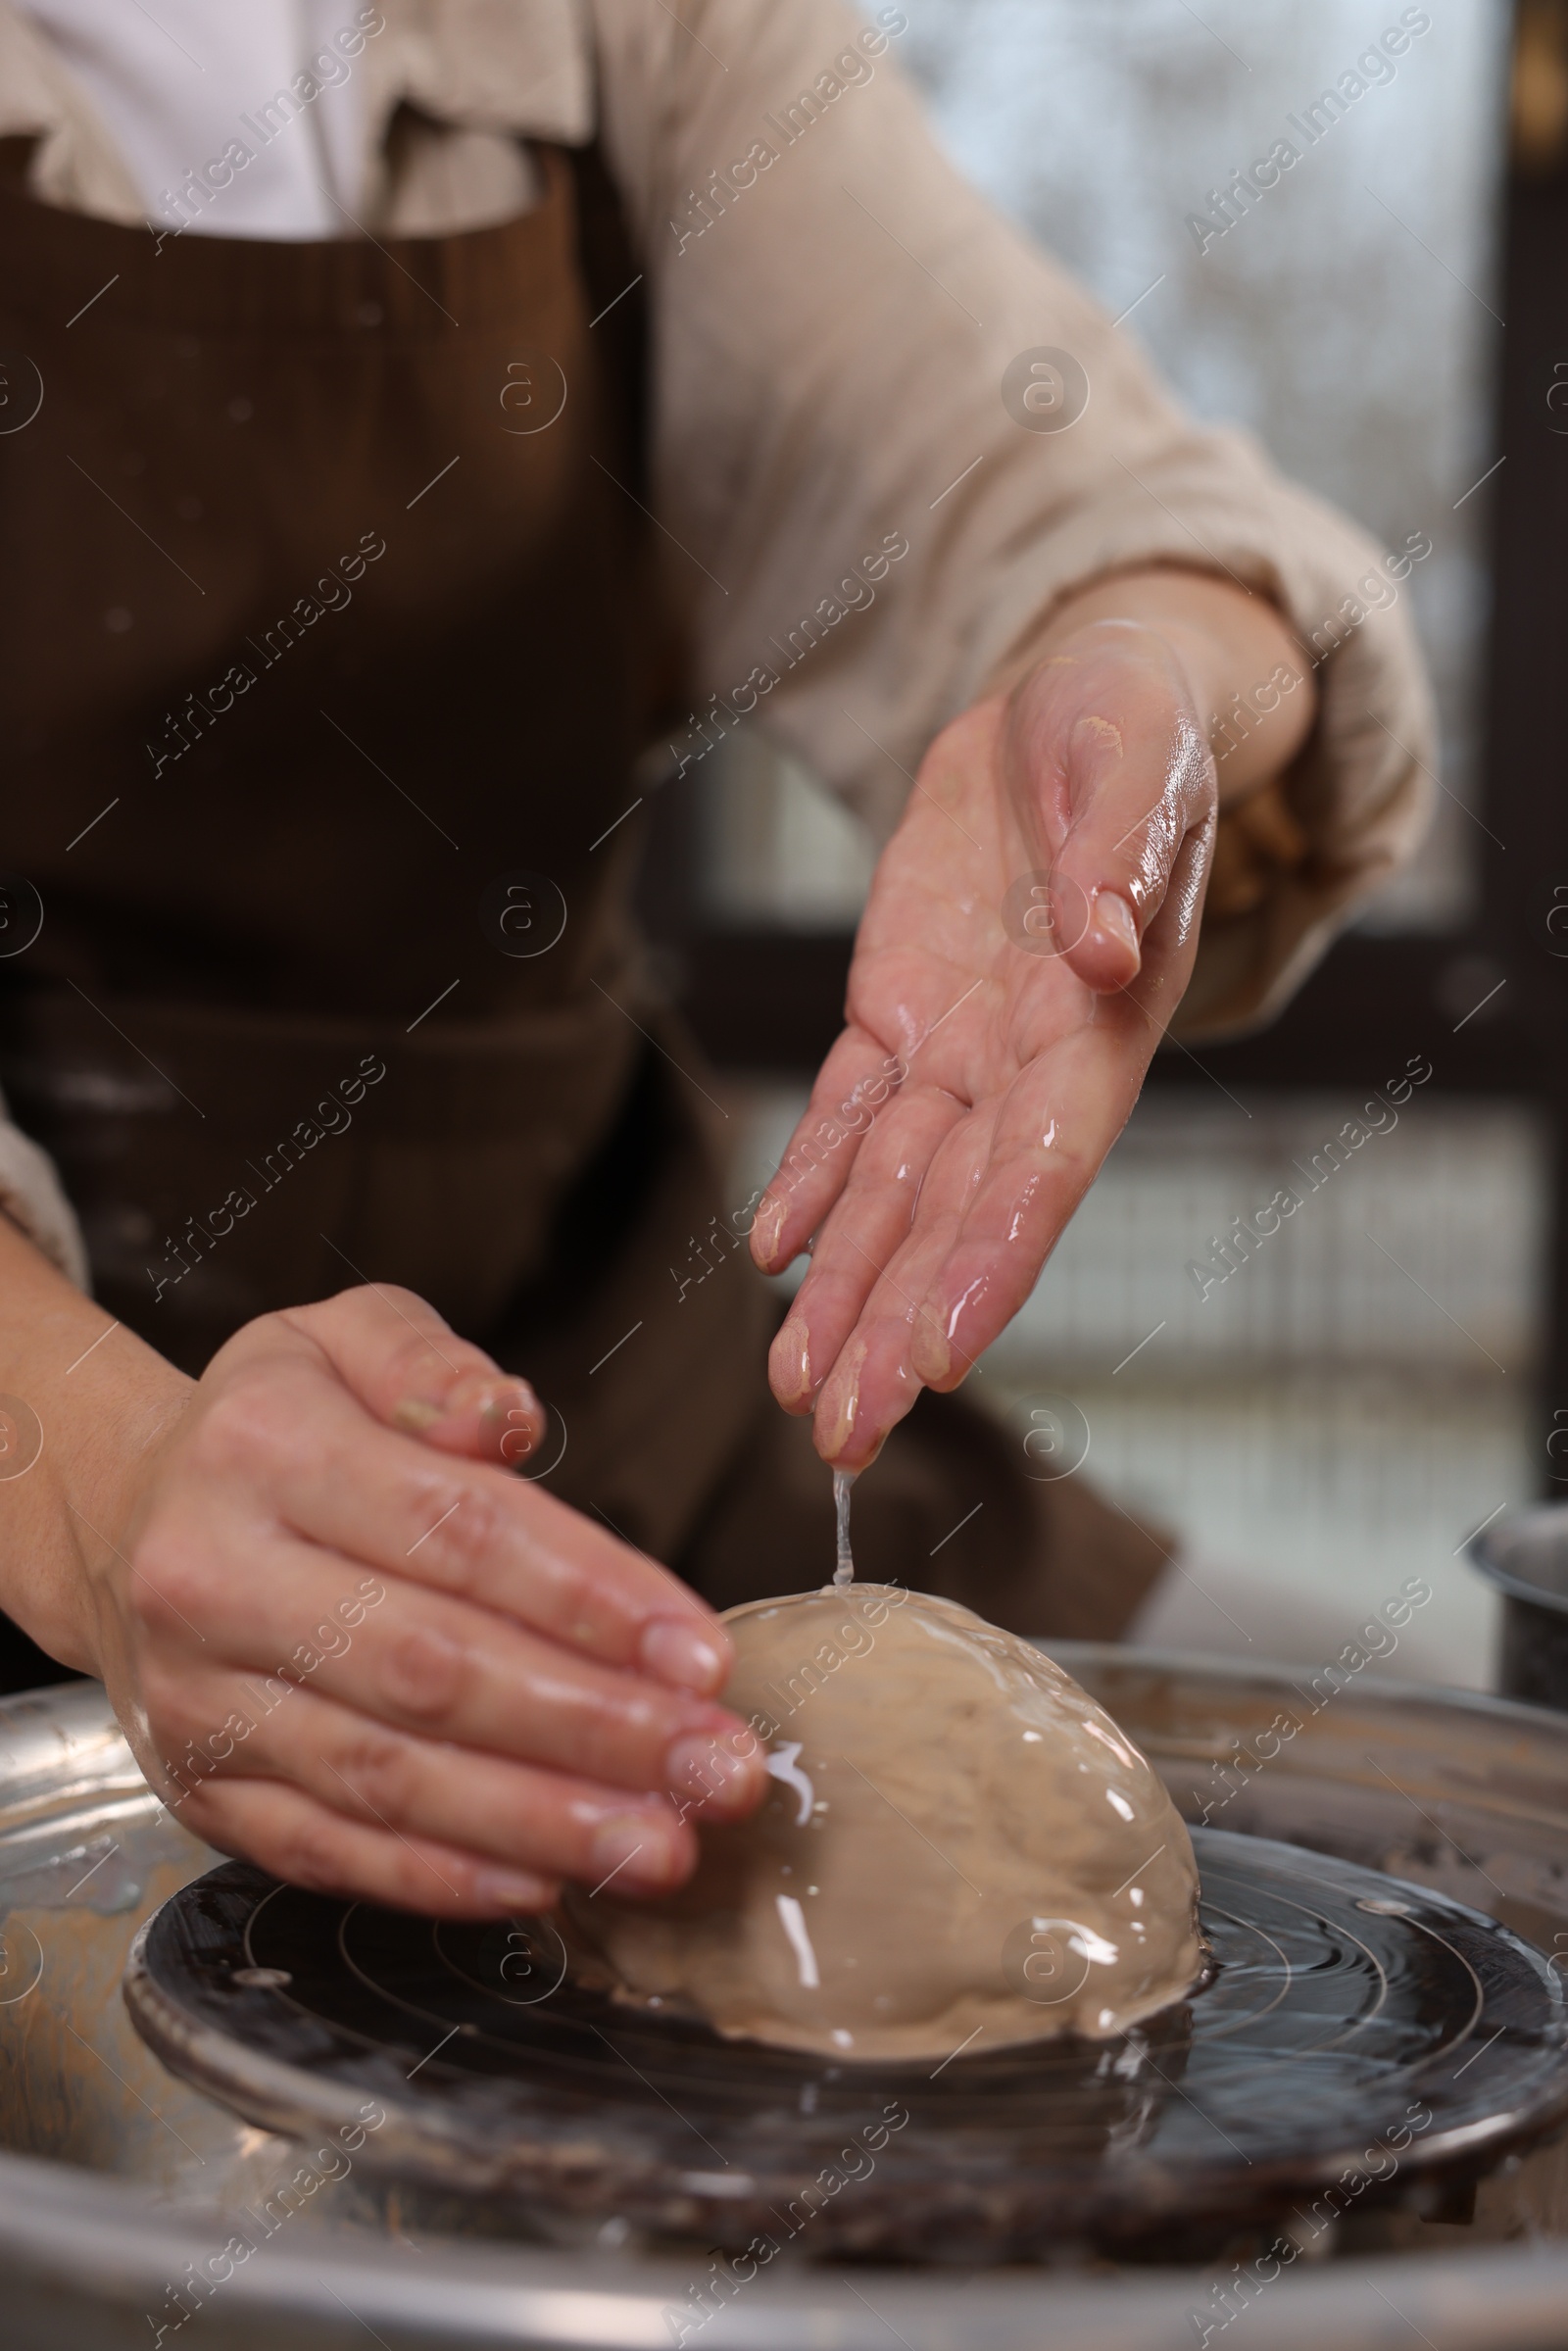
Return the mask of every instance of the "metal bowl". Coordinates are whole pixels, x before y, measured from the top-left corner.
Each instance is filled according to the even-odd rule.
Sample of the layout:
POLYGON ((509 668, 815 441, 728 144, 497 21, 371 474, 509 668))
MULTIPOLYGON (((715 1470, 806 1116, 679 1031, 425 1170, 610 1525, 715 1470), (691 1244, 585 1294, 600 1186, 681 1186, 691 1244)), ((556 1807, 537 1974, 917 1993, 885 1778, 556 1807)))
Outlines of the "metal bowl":
POLYGON ((1472 1563, 1503 1595, 1498 1680, 1505 1694, 1568 1712, 1568 1503, 1544 1504, 1506 1514, 1470 1541, 1466 1551, 1472 1563))
POLYGON ((416 2192, 458 2190, 526 2234, 573 2235, 613 2214, 657 2242, 720 2253, 743 2273, 789 2254, 976 2269, 1083 2255, 1199 2259, 1250 2228, 1266 2239, 1354 2175, 1357 2211, 1442 2202, 1568 2127, 1568 2005, 1554 1965, 1501 1924, 1426 1887, 1268 1838, 1196 1828, 1205 1972, 1184 1997, 1108 2042, 1071 2034, 985 2051, 974 2034, 939 2059, 858 2062, 721 2036, 695 2017, 620 2007, 605 1989, 570 1980, 566 1949, 549 1918, 445 1923, 285 1886, 253 1865, 231 1861, 174 1893, 133 1942, 123 1995, 139 2033, 172 2073, 265 2131, 351 2147, 361 2171, 416 2192))
MULTIPOLYGON (((0 2266, 7 2351, 161 2351, 199 2314, 201 2340, 226 2351, 364 2345, 368 2335, 398 2351, 453 2346, 700 2347, 700 2351, 946 2350, 959 2340, 983 2350, 1167 2350, 1242 2315, 1257 2351, 1331 2341, 1342 2351, 1422 2337, 1437 2351, 1561 2343, 1568 2334, 1568 2180, 1560 2147, 1527 2156, 1465 2199, 1345 2218, 1294 2261, 1242 2242, 1205 2266, 1004 2269, 977 2276, 792 2259, 739 2279, 699 2252, 661 2256, 612 2222, 565 2248, 475 2237, 484 2217, 454 2200, 444 2212, 368 2178, 351 2149, 293 2143, 247 2126, 166 2074, 133 2033, 119 1991, 131 1935, 172 1888, 213 1863, 146 1790, 95 1686, 73 1685, 0 1705, 0 2266)), ((1053 1647, 1154 1759, 1187 1817, 1337 1854, 1448 1893, 1505 1923, 1548 1954, 1568 1949, 1568 1720, 1506 1701, 1346 1679, 1063 1643, 1053 1647)))

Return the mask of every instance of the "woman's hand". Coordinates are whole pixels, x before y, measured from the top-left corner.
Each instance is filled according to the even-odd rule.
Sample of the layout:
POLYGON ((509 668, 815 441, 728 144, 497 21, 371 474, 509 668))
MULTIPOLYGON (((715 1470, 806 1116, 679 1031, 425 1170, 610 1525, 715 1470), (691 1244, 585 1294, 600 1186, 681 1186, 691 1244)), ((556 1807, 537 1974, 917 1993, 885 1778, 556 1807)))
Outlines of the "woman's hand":
POLYGON ((812 1263, 772 1349, 771 1385, 786 1410, 815 1413, 818 1451, 848 1469, 865 1465, 923 1386, 953 1390, 1019 1307, 1123 1125, 1191 972, 1220 804, 1266 786, 1298 747, 1312 716, 1305 663, 1271 607, 1220 582, 1170 572, 1108 582, 1060 615, 1017 683, 966 710, 931 746, 901 824, 879 862, 851 969, 847 1023, 757 1215, 751 1244, 759 1265, 776 1273, 810 1243, 812 1263), (1213 715, 1230 694, 1273 686, 1272 713, 1227 760, 1223 793, 1208 741, 1213 715))
POLYGON ((765 1783, 765 1758, 754 1735, 713 1700, 732 1663, 727 1634, 703 1601, 668 1573, 509 1469, 539 1444, 544 1419, 532 1396, 411 1293, 375 1287, 253 1321, 220 1350, 143 1462, 121 1525, 77 1529, 90 1576, 89 1642, 145 1772, 194 1834, 296 1883, 441 1915, 482 1916, 550 1903, 564 1878, 649 1893, 679 1884, 697 1858, 691 1812, 731 1819, 753 1808, 765 1783))

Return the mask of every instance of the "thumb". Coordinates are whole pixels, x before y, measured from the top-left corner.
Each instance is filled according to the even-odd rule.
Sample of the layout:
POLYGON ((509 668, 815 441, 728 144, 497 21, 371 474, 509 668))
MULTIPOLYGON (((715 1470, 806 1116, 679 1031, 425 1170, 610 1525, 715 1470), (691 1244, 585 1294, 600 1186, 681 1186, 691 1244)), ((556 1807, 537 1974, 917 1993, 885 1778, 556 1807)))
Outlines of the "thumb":
POLYGON ((1189 684, 1172 649, 1152 631, 1117 629, 1069 662, 1047 663, 1018 689, 1008 728, 1013 791, 1024 807, 1061 807, 1050 784, 1056 777, 1065 798, 1067 821, 1054 856, 1042 918, 1054 946, 1080 980, 1098 993, 1119 992, 1139 976, 1148 929, 1160 912, 1189 837, 1212 825, 1215 786, 1213 759, 1197 719, 1189 684))

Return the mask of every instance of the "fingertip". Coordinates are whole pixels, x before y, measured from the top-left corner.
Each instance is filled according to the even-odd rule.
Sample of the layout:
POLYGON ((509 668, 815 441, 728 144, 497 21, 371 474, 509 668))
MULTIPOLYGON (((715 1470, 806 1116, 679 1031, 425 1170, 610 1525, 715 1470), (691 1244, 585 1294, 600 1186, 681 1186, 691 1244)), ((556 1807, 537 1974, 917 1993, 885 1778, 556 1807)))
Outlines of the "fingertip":
POLYGON ((516 1468, 531 1458, 543 1441, 549 1422, 549 1412, 528 1382, 518 1379, 492 1391, 479 1404, 478 1417, 486 1450, 510 1468, 516 1468))
POLYGON ((940 1394, 951 1394, 961 1387, 974 1369, 974 1361, 966 1356, 948 1354, 942 1368, 927 1368, 917 1347, 911 1352, 913 1370, 921 1386, 940 1394))
POLYGON ((666 1787, 681 1819, 694 1815, 705 1821, 727 1822, 743 1819, 756 1809, 765 1790, 768 1779, 766 1750, 752 1729, 734 1718, 724 1729, 684 1734, 673 1741, 665 1759, 666 1787))
POLYGON ((551 1910, 559 1905, 562 1889, 560 1882, 524 1872, 486 1868, 475 1872, 472 1890, 475 1903, 487 1912, 502 1916, 518 1911, 531 1913, 551 1910))
POLYGON ((914 1400, 912 1392, 895 1410, 885 1425, 880 1425, 861 1390, 865 1350, 861 1344, 851 1361, 836 1368, 817 1405, 813 1442, 819 1457, 832 1468, 858 1472, 875 1462, 891 1426, 914 1400))
POLYGON ((617 1895, 659 1894, 684 1883, 697 1864, 698 1846, 694 1832, 665 1805, 655 1809, 629 1810, 604 1818, 593 1829, 590 1845, 590 1867, 597 1882, 590 1886, 589 1899, 613 1886, 617 1895))
POLYGON ((769 1383, 774 1397, 785 1411, 799 1415, 809 1409, 814 1391, 811 1372, 809 1331, 804 1317, 791 1313, 775 1336, 769 1350, 769 1383))
POLYGON ((988 1276, 983 1274, 961 1286, 956 1298, 934 1292, 928 1296, 915 1319, 910 1346, 910 1363, 922 1385, 947 1394, 961 1385, 972 1369, 977 1355, 963 1345, 958 1333, 965 1324, 972 1330, 976 1314, 982 1310, 993 1287, 988 1276))
POLYGON ((830 1372, 816 1403, 813 1427, 813 1444, 820 1457, 831 1466, 859 1466, 843 1458, 855 1441, 860 1413, 859 1378, 865 1355, 864 1341, 855 1338, 830 1372))
POLYGON ((780 1270, 776 1262, 779 1242, 788 1212, 788 1201, 764 1194, 753 1223, 750 1239, 751 1251, 755 1262, 762 1272, 771 1273, 780 1270))
POLYGON ((911 1342, 911 1363, 916 1374, 926 1386, 939 1389, 949 1378, 952 1367, 951 1347, 939 1324, 929 1312, 925 1310, 918 1321, 911 1342))
POLYGON ((1141 956, 1140 937, 1135 910, 1126 897, 1111 889, 1102 889, 1096 894, 1092 926, 1109 941, 1119 944, 1136 958, 1141 956))
POLYGON ((890 1432, 883 1430, 872 1433, 860 1429, 845 1439, 837 1451, 831 1454, 823 1451, 821 1441, 817 1440, 818 1454, 830 1468, 858 1476, 860 1471, 874 1465, 890 1432))
POLYGON ((725 1685, 733 1664, 733 1645, 718 1620, 702 1615, 694 1608, 679 1615, 656 1617, 644 1626, 638 1644, 639 1662, 652 1676, 667 1685, 706 1696, 714 1695, 725 1685))
POLYGON ((548 1416, 528 1381, 491 1370, 467 1374, 454 1383, 443 1397, 416 1395, 400 1398, 389 1414, 390 1425, 440 1450, 500 1462, 513 1468, 526 1461, 541 1444, 548 1416))
POLYGON ((1135 908, 1126 897, 1114 890, 1104 887, 1096 893, 1088 930, 1067 958, 1084 983, 1102 993, 1127 987, 1142 968, 1142 950, 1135 908))

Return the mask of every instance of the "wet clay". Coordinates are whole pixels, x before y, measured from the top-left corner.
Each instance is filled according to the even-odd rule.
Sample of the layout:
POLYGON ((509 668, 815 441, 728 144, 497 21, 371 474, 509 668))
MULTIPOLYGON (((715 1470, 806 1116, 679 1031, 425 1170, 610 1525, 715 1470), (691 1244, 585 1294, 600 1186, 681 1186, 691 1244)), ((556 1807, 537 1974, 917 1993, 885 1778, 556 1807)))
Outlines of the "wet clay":
POLYGON ((700 2016, 722 2033, 849 2059, 945 2058, 1073 2032, 1103 2038, 1182 1997, 1201 1971, 1197 1874, 1188 1834, 1154 1770, 1085 1691, 1040 1651, 955 1603, 891 1587, 858 1585, 744 1605, 726 1614, 738 1660, 724 1698, 767 1744, 775 1789, 749 1823, 703 1831, 701 1866, 684 1889, 655 1903, 574 1892, 566 1902, 580 1975, 611 1984, 623 2001, 700 2016))

